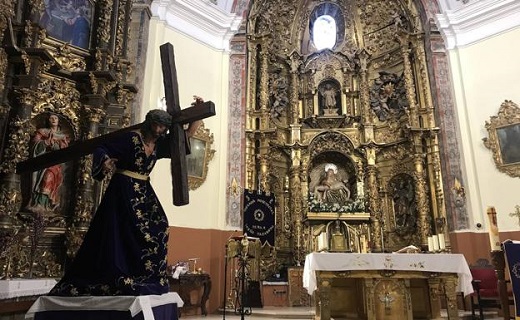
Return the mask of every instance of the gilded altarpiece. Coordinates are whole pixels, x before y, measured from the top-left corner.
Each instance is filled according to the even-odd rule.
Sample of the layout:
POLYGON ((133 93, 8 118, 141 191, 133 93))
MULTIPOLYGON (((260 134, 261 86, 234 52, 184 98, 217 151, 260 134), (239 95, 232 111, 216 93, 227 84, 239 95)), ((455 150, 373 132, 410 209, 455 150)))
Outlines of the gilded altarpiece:
POLYGON ((427 237, 433 234, 445 233, 447 238, 445 201, 435 111, 430 89, 430 77, 426 59, 422 19, 415 5, 409 1, 344 0, 340 1, 255 1, 250 9, 247 28, 249 76, 246 139, 246 188, 274 192, 277 200, 276 229, 277 264, 301 266, 307 253, 320 250, 346 252, 391 252, 412 244, 423 249, 427 244, 427 237), (313 26, 323 14, 333 18, 336 28, 334 45, 320 50, 316 49, 313 26))
POLYGON ((0 278, 21 277, 60 277, 67 260, 73 257, 80 244, 103 189, 103 184, 94 183, 90 174, 91 156, 84 156, 60 164, 19 172, 17 164, 28 158, 65 147, 128 125, 134 112, 130 108, 137 90, 133 82, 135 72, 128 50, 134 43, 129 35, 133 1, 127 0, 58 0, 54 1, 34 0, 1 0, 0 5, 0 32, 2 43, 0 50, 0 127, 2 131, 0 177, 0 278))

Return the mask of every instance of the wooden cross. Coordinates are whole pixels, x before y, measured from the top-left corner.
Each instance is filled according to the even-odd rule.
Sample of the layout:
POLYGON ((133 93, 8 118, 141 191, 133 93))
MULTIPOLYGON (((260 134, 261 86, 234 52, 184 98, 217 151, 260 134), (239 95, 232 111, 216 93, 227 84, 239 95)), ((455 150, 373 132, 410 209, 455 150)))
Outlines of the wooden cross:
MULTIPOLYGON (((189 203, 188 183, 186 163, 186 138, 183 125, 215 115, 215 106, 213 102, 209 101, 181 110, 179 105, 178 86, 174 59, 173 46, 169 42, 160 46, 164 86, 168 114, 169 112, 172 116, 172 124, 170 128, 171 167, 172 177, 173 204, 177 206, 185 205, 189 203)), ((111 133, 77 143, 66 148, 50 152, 37 157, 31 158, 17 164, 17 173, 36 171, 54 165, 76 159, 83 156, 90 154, 100 145, 125 132, 138 129, 143 124, 140 123, 111 133)))
POLYGON ((519 226, 520 224, 520 205, 516 205, 515 208, 515 212, 510 213, 508 214, 512 217, 517 217, 519 220, 519 226))

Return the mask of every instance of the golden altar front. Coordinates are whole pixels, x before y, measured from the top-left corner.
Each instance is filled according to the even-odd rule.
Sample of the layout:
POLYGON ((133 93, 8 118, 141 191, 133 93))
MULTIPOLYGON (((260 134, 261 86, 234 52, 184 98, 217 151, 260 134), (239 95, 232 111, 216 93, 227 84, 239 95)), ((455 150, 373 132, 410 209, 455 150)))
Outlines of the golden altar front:
POLYGON ((303 285, 310 294, 315 294, 315 320, 328 320, 332 317, 351 319, 393 319, 397 320, 410 319, 440 319, 441 299, 445 299, 449 319, 458 319, 458 314, 456 297, 458 292, 462 292, 466 295, 472 292, 471 273, 464 257, 459 254, 390 254, 382 253, 366 254, 344 253, 312 253, 306 256, 303 278, 303 285))

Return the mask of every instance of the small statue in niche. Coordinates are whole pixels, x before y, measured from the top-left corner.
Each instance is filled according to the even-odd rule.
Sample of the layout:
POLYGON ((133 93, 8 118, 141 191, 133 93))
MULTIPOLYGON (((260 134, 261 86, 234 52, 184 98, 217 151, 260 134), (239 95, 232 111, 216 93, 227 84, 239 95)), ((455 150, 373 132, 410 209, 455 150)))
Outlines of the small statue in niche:
POLYGON ((336 165, 331 163, 325 164, 325 172, 321 177, 319 182, 314 189, 314 194, 318 202, 322 202, 337 203, 343 205, 347 203, 350 199, 350 191, 344 182, 338 176, 338 169, 336 165))
POLYGON ((412 179, 407 179, 401 178, 393 185, 393 198, 395 218, 395 223, 396 233, 400 235, 411 234, 416 230, 416 213, 415 194, 415 190, 412 179))
POLYGON ((337 101, 336 96, 338 92, 338 90, 330 83, 326 84, 320 88, 320 92, 322 97, 322 104, 321 106, 325 115, 338 115, 337 101))

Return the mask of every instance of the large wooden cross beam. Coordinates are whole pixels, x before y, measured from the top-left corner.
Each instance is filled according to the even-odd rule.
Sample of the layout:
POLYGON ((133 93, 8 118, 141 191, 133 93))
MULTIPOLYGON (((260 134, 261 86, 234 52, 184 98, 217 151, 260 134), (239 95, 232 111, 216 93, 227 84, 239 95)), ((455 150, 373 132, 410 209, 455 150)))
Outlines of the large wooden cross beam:
MULTIPOLYGON (((187 108, 181 110, 179 104, 178 87, 174 57, 173 47, 169 42, 160 46, 162 65, 164 87, 167 107, 167 111, 172 115, 172 124, 170 128, 171 167, 172 179, 173 204, 177 206, 185 205, 189 203, 188 184, 186 161, 186 136, 182 125, 216 115, 214 102, 209 101, 187 108)), ((143 124, 138 124, 101 136, 74 144, 66 148, 50 152, 37 157, 31 158, 17 164, 17 173, 31 172, 55 165, 61 163, 73 160, 92 153, 98 146, 124 132, 138 129, 143 124)))
MULTIPOLYGON (((189 192, 186 156, 186 135, 182 124, 178 123, 172 123, 170 130, 171 137, 170 142, 172 183, 173 203, 178 206, 184 205, 189 203, 189 192)), ((179 101, 177 75, 176 71, 173 46, 171 43, 164 43, 160 48, 164 86, 167 109, 167 112, 174 118, 181 114, 179 101)), ((212 106, 213 115, 216 113, 213 102, 205 102, 208 106, 212 106)), ((191 123, 197 119, 197 117, 189 117, 191 123)))

